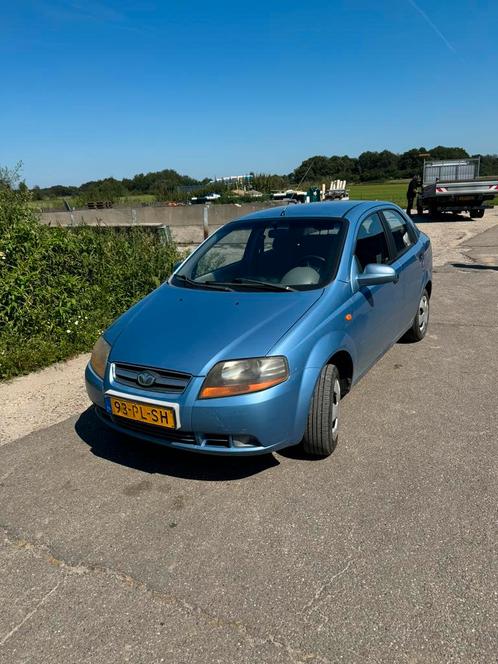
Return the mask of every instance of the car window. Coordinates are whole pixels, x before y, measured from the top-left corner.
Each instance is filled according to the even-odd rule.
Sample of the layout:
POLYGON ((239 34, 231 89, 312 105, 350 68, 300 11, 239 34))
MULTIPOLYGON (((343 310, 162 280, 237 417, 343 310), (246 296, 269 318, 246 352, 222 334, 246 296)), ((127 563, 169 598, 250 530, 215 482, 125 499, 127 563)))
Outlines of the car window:
POLYGON ((358 232, 355 250, 355 256, 359 264, 360 269, 363 271, 366 265, 371 263, 386 264, 390 262, 390 257, 386 235, 382 224, 377 214, 375 213, 366 218, 361 224, 358 232))
POLYGON ((400 255, 413 244, 412 234, 411 234, 407 222, 397 211, 390 209, 383 210, 383 214, 392 234, 396 251, 396 257, 400 255))
POLYGON ((173 277, 172 284, 192 288, 192 279, 201 288, 203 283, 229 285, 232 289, 247 290, 252 286, 247 281, 252 281, 253 290, 260 285, 260 290, 268 291, 267 285, 281 285, 284 292, 288 286, 292 289, 308 289, 322 287, 330 282, 335 276, 342 253, 343 241, 347 231, 347 222, 339 218, 279 218, 273 219, 248 219, 232 223, 220 229, 194 254, 187 260, 173 277))
POLYGON ((235 230, 224 237, 218 242, 214 246, 210 247, 197 263, 194 277, 198 278, 207 274, 211 274, 214 270, 239 262, 243 259, 246 249, 248 240, 252 229, 248 228, 235 230))

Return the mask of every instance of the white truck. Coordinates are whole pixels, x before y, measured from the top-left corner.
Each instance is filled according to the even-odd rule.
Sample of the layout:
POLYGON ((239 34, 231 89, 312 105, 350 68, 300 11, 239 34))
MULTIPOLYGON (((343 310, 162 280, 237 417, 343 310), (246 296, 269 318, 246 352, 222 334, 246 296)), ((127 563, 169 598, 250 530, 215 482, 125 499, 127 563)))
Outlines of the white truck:
POLYGON ((483 204, 498 195, 498 179, 479 179, 480 158, 433 161, 424 161, 422 190, 417 197, 417 211, 419 215, 423 214, 424 210, 428 210, 432 218, 439 218, 444 211, 456 214, 463 212, 468 212, 471 218, 479 218, 483 217, 485 210, 491 206, 483 204))

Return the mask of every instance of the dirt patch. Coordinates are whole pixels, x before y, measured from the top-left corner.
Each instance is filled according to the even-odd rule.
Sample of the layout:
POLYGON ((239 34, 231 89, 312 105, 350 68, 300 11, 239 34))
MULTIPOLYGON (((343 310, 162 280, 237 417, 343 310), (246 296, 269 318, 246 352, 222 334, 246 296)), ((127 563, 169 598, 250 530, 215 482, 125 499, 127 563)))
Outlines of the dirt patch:
POLYGON ((56 364, 44 370, 0 384, 0 401, 2 405, 2 416, 0 420, 0 446, 34 431, 50 426, 86 409, 89 403, 84 384, 84 369, 89 358, 89 354, 83 354, 66 362, 56 364))

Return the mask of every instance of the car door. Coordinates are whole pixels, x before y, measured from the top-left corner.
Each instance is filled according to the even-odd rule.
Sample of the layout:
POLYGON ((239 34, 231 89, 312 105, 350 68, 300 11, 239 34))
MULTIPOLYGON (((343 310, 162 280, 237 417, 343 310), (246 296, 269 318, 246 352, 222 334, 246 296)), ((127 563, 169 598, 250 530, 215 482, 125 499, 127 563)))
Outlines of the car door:
POLYGON ((400 212, 392 208, 382 210, 381 214, 386 226, 390 248, 393 258, 391 265, 397 272, 399 277, 398 302, 397 322, 398 336, 402 335, 410 326, 416 313, 419 300, 423 275, 423 265, 419 258, 420 249, 417 243, 416 231, 400 212))
MULTIPOLYGON (((397 310, 401 297, 398 283, 386 283, 360 287, 354 294, 351 301, 351 310, 352 318, 349 329, 356 346, 358 374, 363 374, 389 347, 396 340, 397 326, 397 310)), ((360 222, 355 242, 352 259, 351 279, 354 285, 357 275, 364 270, 367 264, 390 264, 393 260, 386 230, 378 213, 370 213, 360 222)))

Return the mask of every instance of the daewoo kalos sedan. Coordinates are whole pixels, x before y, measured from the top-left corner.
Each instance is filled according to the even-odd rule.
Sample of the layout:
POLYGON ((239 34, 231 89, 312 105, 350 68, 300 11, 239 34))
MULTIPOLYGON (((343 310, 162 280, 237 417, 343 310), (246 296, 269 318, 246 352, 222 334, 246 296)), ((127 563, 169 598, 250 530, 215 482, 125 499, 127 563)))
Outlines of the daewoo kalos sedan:
POLYGON ((101 420, 120 432, 173 447, 215 454, 258 454, 301 443, 308 455, 328 456, 337 444, 340 416, 340 400, 370 367, 404 334, 417 341, 426 335, 432 286, 432 254, 429 240, 398 207, 390 203, 344 201, 273 208, 245 216, 219 229, 177 268, 169 280, 116 320, 96 343, 86 374, 87 391, 101 420))

